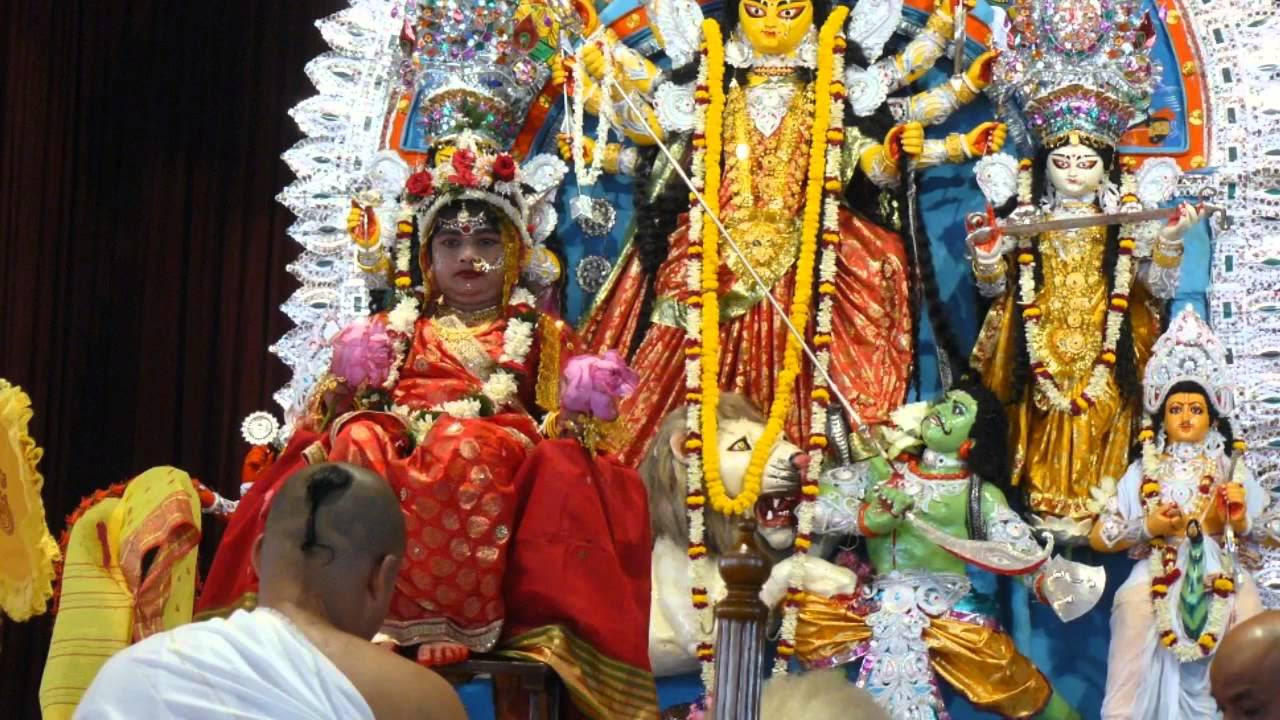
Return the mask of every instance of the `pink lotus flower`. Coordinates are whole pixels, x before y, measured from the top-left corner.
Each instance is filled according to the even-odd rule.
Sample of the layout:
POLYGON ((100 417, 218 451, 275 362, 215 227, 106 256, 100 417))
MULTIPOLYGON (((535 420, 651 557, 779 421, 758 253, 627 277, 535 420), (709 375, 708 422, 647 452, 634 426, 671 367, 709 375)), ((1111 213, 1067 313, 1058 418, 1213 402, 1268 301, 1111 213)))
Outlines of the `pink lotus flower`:
POLYGON ((344 379, 350 387, 378 387, 387 381, 394 358, 394 342, 383 323, 372 318, 363 318, 342 329, 332 340, 333 354, 329 369, 335 376, 344 379))
POLYGON ((587 413, 602 421, 612 421, 618 417, 617 400, 632 394, 635 390, 639 379, 637 374, 626 365, 619 353, 610 349, 601 356, 589 355, 573 356, 566 365, 561 379, 561 410, 587 413))

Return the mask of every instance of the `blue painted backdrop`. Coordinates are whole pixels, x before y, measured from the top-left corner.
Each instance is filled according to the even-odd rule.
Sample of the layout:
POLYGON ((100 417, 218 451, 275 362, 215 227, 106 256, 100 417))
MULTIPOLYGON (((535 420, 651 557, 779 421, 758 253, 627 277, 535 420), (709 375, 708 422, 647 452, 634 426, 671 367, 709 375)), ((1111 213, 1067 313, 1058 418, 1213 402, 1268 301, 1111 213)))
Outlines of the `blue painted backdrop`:
MULTIPOLYGON (((1093 612, 1065 627, 1048 608, 1032 600, 1021 584, 975 572, 975 587, 990 601, 1021 651, 1029 656, 1066 698, 1088 718, 1098 717, 1105 679, 1111 601, 1116 588, 1127 578, 1133 562, 1122 556, 1099 556, 1086 549, 1076 551, 1071 559, 1105 566, 1108 577, 1106 594, 1093 612)), ((983 208, 984 202, 974 183, 971 165, 936 168, 923 173, 920 180, 924 225, 932 250, 938 282, 953 327, 962 342, 971 343, 978 331, 977 299, 965 254, 963 219, 966 214, 983 208)), ((587 254, 616 259, 629 233, 632 208, 629 180, 608 178, 592 188, 576 188, 571 178, 563 192, 560 231, 571 269, 587 254), (618 221, 609 235, 601 238, 585 237, 568 218, 567 202, 576 192, 610 199, 618 210, 618 221)), ((1181 284, 1176 304, 1192 303, 1205 316, 1205 293, 1209 276, 1209 238, 1203 226, 1187 236, 1181 284)), ((1155 105, 1175 111, 1174 131, 1165 142, 1176 153, 1185 142, 1181 82, 1175 70, 1178 66, 1162 24, 1157 20, 1160 33, 1155 52, 1167 70, 1155 105)), ((919 348, 920 386, 911 399, 932 397, 938 390, 936 358, 923 316, 924 334, 919 348)), ((991 107, 982 100, 956 113, 947 123, 929 131, 931 138, 962 131, 993 117, 991 107)), ((696 675, 662 679, 658 685, 663 707, 697 698, 700 688, 696 675)), ((479 680, 462 689, 470 717, 476 720, 493 717, 489 683, 479 680)), ((576 322, 592 300, 569 274, 567 317, 576 322)), ((955 720, 983 717, 960 698, 948 698, 955 720)), ((942 82, 951 74, 946 60, 922 79, 923 87, 942 82)), ((561 116, 553 111, 540 144, 552 153, 551 132, 560 128, 561 116)), ((621 0, 601 15, 606 19, 634 5, 628 0, 621 0)), ((991 16, 984 0, 975 11, 984 19, 991 16)), ((908 8, 906 12, 919 24, 924 18, 908 8)))

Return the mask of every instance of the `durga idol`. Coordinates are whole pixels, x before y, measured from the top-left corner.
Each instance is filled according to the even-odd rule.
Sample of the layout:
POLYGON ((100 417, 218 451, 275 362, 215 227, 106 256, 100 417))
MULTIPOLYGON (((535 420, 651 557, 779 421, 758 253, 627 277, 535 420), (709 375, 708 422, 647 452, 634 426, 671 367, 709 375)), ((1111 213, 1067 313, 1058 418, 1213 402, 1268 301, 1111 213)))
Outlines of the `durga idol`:
MULTIPOLYGON (((899 52, 874 62, 898 24, 863 22, 859 11, 817 0, 736 0, 725 3, 722 20, 703 19, 696 6, 678 16, 679 3, 654 4, 655 24, 677 69, 664 76, 623 48, 587 47, 574 91, 588 96, 613 61, 620 82, 606 87, 627 137, 642 145, 657 137, 677 150, 707 208, 703 208, 664 160, 633 162, 641 189, 636 233, 582 329, 590 348, 627 350, 641 379, 639 391, 621 404, 627 428, 657 428, 668 412, 689 400, 704 405, 704 417, 713 417, 717 390, 742 394, 771 418, 754 458, 756 473, 781 435, 804 446, 812 429, 812 403, 829 401, 823 369, 865 422, 882 422, 905 395, 911 363, 911 319, 906 252, 894 227, 901 225, 896 197, 902 167, 966 161, 1002 144, 1005 127, 991 121, 944 139, 925 139, 923 125, 938 123, 982 92, 993 56, 986 53, 941 86, 907 97, 885 99, 926 72, 945 51, 954 23, 949 2, 941 2, 918 35, 899 52), (822 368, 811 367, 786 325, 787 319, 816 350, 822 368)), ((612 438, 624 460, 639 461, 651 441, 652 431, 612 438)), ((603 154, 627 160, 625 151, 603 154)))

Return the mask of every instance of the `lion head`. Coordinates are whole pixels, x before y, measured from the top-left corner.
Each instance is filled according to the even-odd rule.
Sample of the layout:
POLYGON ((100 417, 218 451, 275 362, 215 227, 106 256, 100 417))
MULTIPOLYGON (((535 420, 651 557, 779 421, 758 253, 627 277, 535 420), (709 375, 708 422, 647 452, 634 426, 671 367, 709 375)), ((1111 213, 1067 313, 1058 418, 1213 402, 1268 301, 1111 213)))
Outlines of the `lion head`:
MULTIPOLYGON (((686 491, 685 408, 681 407, 666 416, 639 470, 648 492, 654 540, 665 537, 681 545, 689 540, 685 505, 686 491)), ((804 457, 799 447, 780 438, 771 452, 762 483, 761 495, 754 508, 758 535, 764 541, 760 548, 776 558, 790 550, 795 534, 793 510, 799 500, 799 458, 804 457)), ((765 429, 765 417, 741 395, 721 393, 718 409, 718 439, 722 477, 729 495, 740 493, 752 451, 765 429)), ((718 555, 732 544, 736 523, 719 513, 711 512, 707 514, 706 544, 711 554, 718 555)))

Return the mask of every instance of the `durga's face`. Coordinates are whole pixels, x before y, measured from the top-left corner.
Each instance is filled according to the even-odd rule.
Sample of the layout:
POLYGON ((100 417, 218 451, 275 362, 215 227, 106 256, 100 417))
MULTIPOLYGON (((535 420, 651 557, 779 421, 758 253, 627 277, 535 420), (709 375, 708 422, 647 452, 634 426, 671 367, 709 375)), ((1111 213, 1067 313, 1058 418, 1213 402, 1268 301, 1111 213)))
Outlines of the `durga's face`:
POLYGON ((814 22, 814 8, 811 0, 741 0, 739 7, 739 22, 744 34, 756 52, 765 55, 787 55, 799 47, 814 22))

